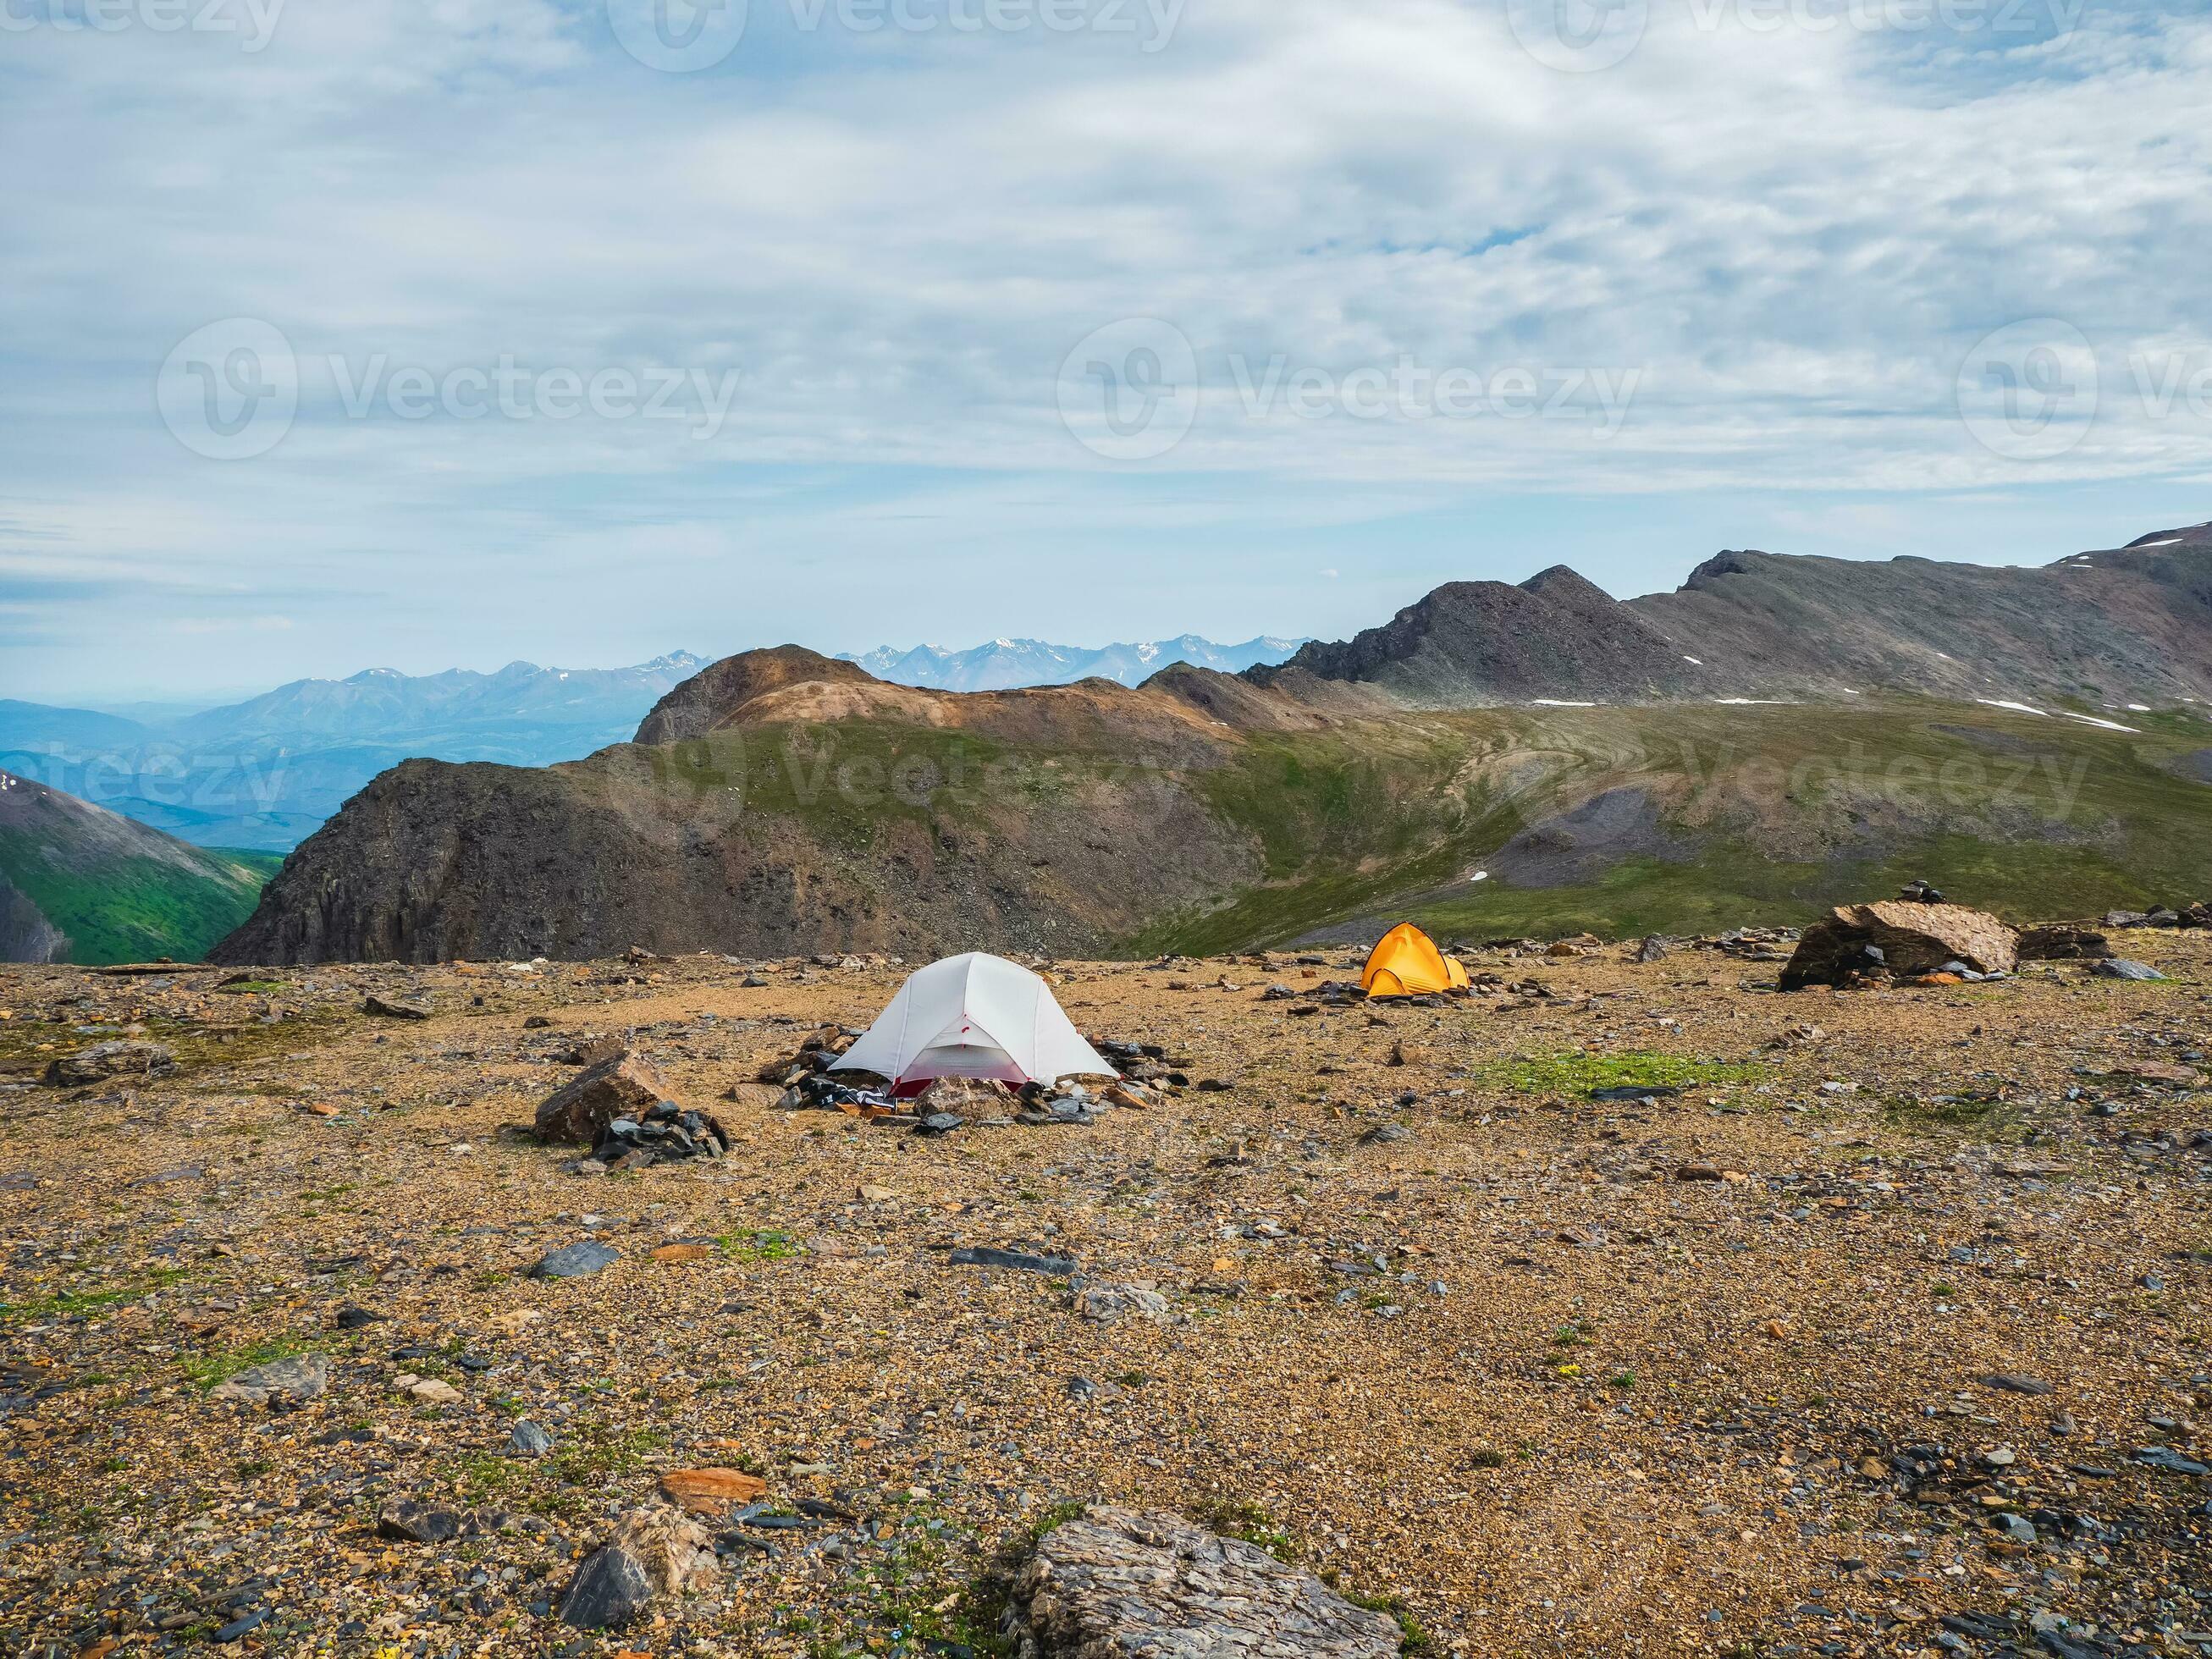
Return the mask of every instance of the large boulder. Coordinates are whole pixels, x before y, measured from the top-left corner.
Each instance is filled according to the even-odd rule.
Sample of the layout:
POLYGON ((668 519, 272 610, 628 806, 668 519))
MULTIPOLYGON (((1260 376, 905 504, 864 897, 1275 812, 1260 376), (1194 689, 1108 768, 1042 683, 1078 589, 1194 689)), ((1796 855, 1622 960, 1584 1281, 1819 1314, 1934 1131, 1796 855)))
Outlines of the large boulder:
POLYGON ((1917 977, 1959 963, 1979 974, 2012 973, 2018 964, 2019 936, 2011 927, 1989 914, 1954 904, 1923 904, 1899 901, 1842 907, 1805 931, 1780 980, 1785 992, 1814 985, 1839 985, 1881 976, 1917 977))
POLYGON ((671 1098, 669 1085, 659 1069, 643 1056, 625 1049, 599 1060, 547 1097, 538 1109, 534 1123, 540 1139, 596 1146, 604 1137, 609 1125, 617 1120, 640 1120, 657 1104, 671 1098))
POLYGON ((1017 1579, 1009 1622, 1021 1659, 1260 1659, 1264 1656, 1310 1656, 1314 1659, 1395 1659, 1401 1650, 1402 1631, 1392 1618, 1351 1605, 1310 1575, 1289 1567, 1256 1546, 1217 1535, 1173 1515, 1095 1506, 1042 1537, 1017 1579))

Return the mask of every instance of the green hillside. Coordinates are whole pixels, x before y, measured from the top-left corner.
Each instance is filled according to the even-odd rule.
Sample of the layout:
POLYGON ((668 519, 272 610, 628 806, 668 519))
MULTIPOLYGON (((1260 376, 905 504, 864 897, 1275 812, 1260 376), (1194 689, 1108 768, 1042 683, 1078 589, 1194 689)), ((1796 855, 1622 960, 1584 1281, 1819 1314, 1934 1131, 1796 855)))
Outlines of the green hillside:
POLYGON ((94 964, 161 957, 195 961, 251 914, 262 887, 283 862, 269 854, 193 848, 102 809, 21 779, 11 779, 0 797, 0 883, 4 883, 8 923, 0 933, 0 957, 40 959, 55 949, 74 963, 94 964))
POLYGON ((1202 952, 1370 930, 1378 921, 1411 919, 1448 938, 1705 931, 1753 923, 1797 923, 1826 905, 1878 895, 1923 875, 1960 900, 2027 920, 2212 894, 2212 794, 2200 763, 2212 728, 2197 714, 2132 716, 2133 733, 1975 705, 1907 702, 1856 708, 1674 706, 1443 714, 1381 732, 1258 736, 1235 765, 1192 778, 1223 816, 1255 833, 1267 850, 1267 878, 1216 908, 1166 916, 1131 941, 1133 950, 1202 952))

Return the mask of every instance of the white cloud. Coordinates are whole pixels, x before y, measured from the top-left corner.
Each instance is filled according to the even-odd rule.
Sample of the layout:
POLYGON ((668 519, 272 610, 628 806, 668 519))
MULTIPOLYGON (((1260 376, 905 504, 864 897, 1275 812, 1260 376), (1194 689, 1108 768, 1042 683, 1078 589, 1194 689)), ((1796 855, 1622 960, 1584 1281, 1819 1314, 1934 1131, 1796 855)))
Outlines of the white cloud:
MULTIPOLYGON (((213 35, 9 34, 0 190, 0 331, 11 343, 0 403, 9 514, 58 528, 63 543, 0 539, 0 562, 398 590, 429 567, 493 580, 506 560, 644 544, 741 559, 850 537, 855 506, 1004 529, 1006 502, 1046 476, 1138 533, 1273 513, 1287 484, 1340 489, 1344 516, 1514 492, 1942 491, 2200 475, 2212 410, 2146 408, 2133 358, 2212 369, 2199 301, 2212 214, 2212 21, 2201 3, 2154 16, 2093 8, 2067 39, 1747 27, 1733 8, 1660 0, 1638 51, 1604 74, 1559 75, 1519 49, 1495 0, 1193 0, 1160 51, 1123 38, 795 29, 787 0, 754 0, 746 40, 723 71, 656 76, 621 53, 598 8, 539 0, 290 0, 261 52, 213 35), (346 419, 326 364, 488 369, 506 354, 536 369, 742 372, 741 392, 717 438, 653 422, 346 419), (1370 366, 1534 373, 1549 394, 1592 373, 1640 376, 1617 433, 1579 419, 1307 416, 1240 404, 1234 374, 1275 359, 1340 378, 1370 366), (1121 317, 1166 319, 1196 347, 1206 391, 1189 437, 1137 473, 1092 457, 1060 424, 1054 380, 1073 343, 1121 317), (210 319, 244 315, 281 327, 302 361, 300 419, 267 457, 216 465, 178 447, 154 413, 153 374, 171 346, 210 319), (2031 465, 1977 442, 1955 408, 1969 348, 2003 324, 2062 318, 2096 345, 2103 401, 2080 444, 2031 465)), ((1896 520, 1816 503, 1822 533, 1884 538, 1896 520)))

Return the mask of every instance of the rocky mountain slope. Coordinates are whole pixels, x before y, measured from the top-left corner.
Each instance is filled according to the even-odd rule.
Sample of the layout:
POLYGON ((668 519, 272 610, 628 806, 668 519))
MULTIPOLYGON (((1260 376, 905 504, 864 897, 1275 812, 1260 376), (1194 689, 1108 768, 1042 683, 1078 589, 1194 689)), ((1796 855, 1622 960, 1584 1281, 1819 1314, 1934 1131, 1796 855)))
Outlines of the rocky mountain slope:
POLYGON ((1619 602, 1561 566, 1521 583, 1453 582, 1348 642, 1307 644, 1280 669, 1255 668, 1246 677, 1265 685, 1291 672, 1370 685, 1413 707, 1456 708, 1540 701, 1610 702, 1727 697, 1846 696, 1884 690, 1970 699, 2074 698, 2111 708, 2212 699, 2212 525, 2149 535, 2124 550, 2078 555, 2045 567, 2002 567, 1902 558, 1885 562, 1726 551, 1700 565, 1680 591, 1619 602))
POLYGON ((1477 935, 1553 927, 1689 927, 1798 914, 1919 873, 1994 908, 2094 908, 2212 889, 2203 758, 2212 737, 2197 686, 2212 656, 2192 655, 2211 541, 2188 537, 2034 572, 1796 562, 1739 554, 1714 562, 1672 609, 1619 604, 1565 569, 1519 586, 1454 584, 1357 639, 1233 676, 1179 665, 1133 689, 1101 679, 1029 690, 957 695, 896 685, 795 646, 724 659, 669 691, 627 744, 541 772, 413 762, 382 776, 293 857, 221 957, 236 962, 591 954, 623 949, 933 952, 980 945, 1066 952, 1234 946, 1364 927, 1380 915, 1414 914, 1477 935), (1902 642, 1941 593, 1974 591, 1985 601, 1932 667, 1902 642), (1759 594, 1799 572, 1800 681, 1780 685, 1781 605, 1759 594), (2092 654, 2135 608, 2159 615, 2114 672, 2088 696, 2092 654), (1839 644, 1814 631, 1863 588, 1864 629, 1839 644), (1893 677, 1868 672, 1879 636, 1899 642, 1893 677), (1814 683, 1846 673, 1863 683, 1818 698, 1814 683), (1958 656, 1989 639, 1988 662, 1958 656))
POLYGON ((167 956, 193 961, 249 916, 274 860, 197 848, 121 816, 11 774, 0 773, 0 961, 94 964, 167 956))

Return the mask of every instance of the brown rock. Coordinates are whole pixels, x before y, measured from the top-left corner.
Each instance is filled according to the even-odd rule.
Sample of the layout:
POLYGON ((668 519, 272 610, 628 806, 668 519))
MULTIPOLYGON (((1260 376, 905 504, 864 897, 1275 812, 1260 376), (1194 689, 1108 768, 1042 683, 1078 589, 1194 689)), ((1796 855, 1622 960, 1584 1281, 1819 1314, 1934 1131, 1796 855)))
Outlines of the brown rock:
POLYGON ((2106 933, 2086 928, 2064 926, 2045 926, 2025 929, 2021 935, 2017 957, 2021 961, 2106 959, 2114 955, 2106 933))
POLYGON ((692 1514, 718 1519, 726 1514, 731 1504, 750 1502, 764 1495, 768 1486, 763 1479, 738 1470, 721 1467, 665 1472, 659 1480, 662 1494, 692 1514))
POLYGON ((660 1101, 672 1098, 666 1081, 656 1067, 642 1056, 624 1050, 596 1062, 544 1100, 538 1109, 534 1125, 541 1139, 596 1146, 609 1123, 617 1118, 639 1115, 660 1101))
POLYGON ((1885 974, 1907 978, 1929 975, 1955 961, 1982 973, 2012 972, 2018 962, 2018 935, 1998 918, 1962 906, 1890 902, 1835 908, 1827 918, 1806 930, 1780 981, 1785 992, 1814 985, 1847 984, 1861 977, 1885 974))

